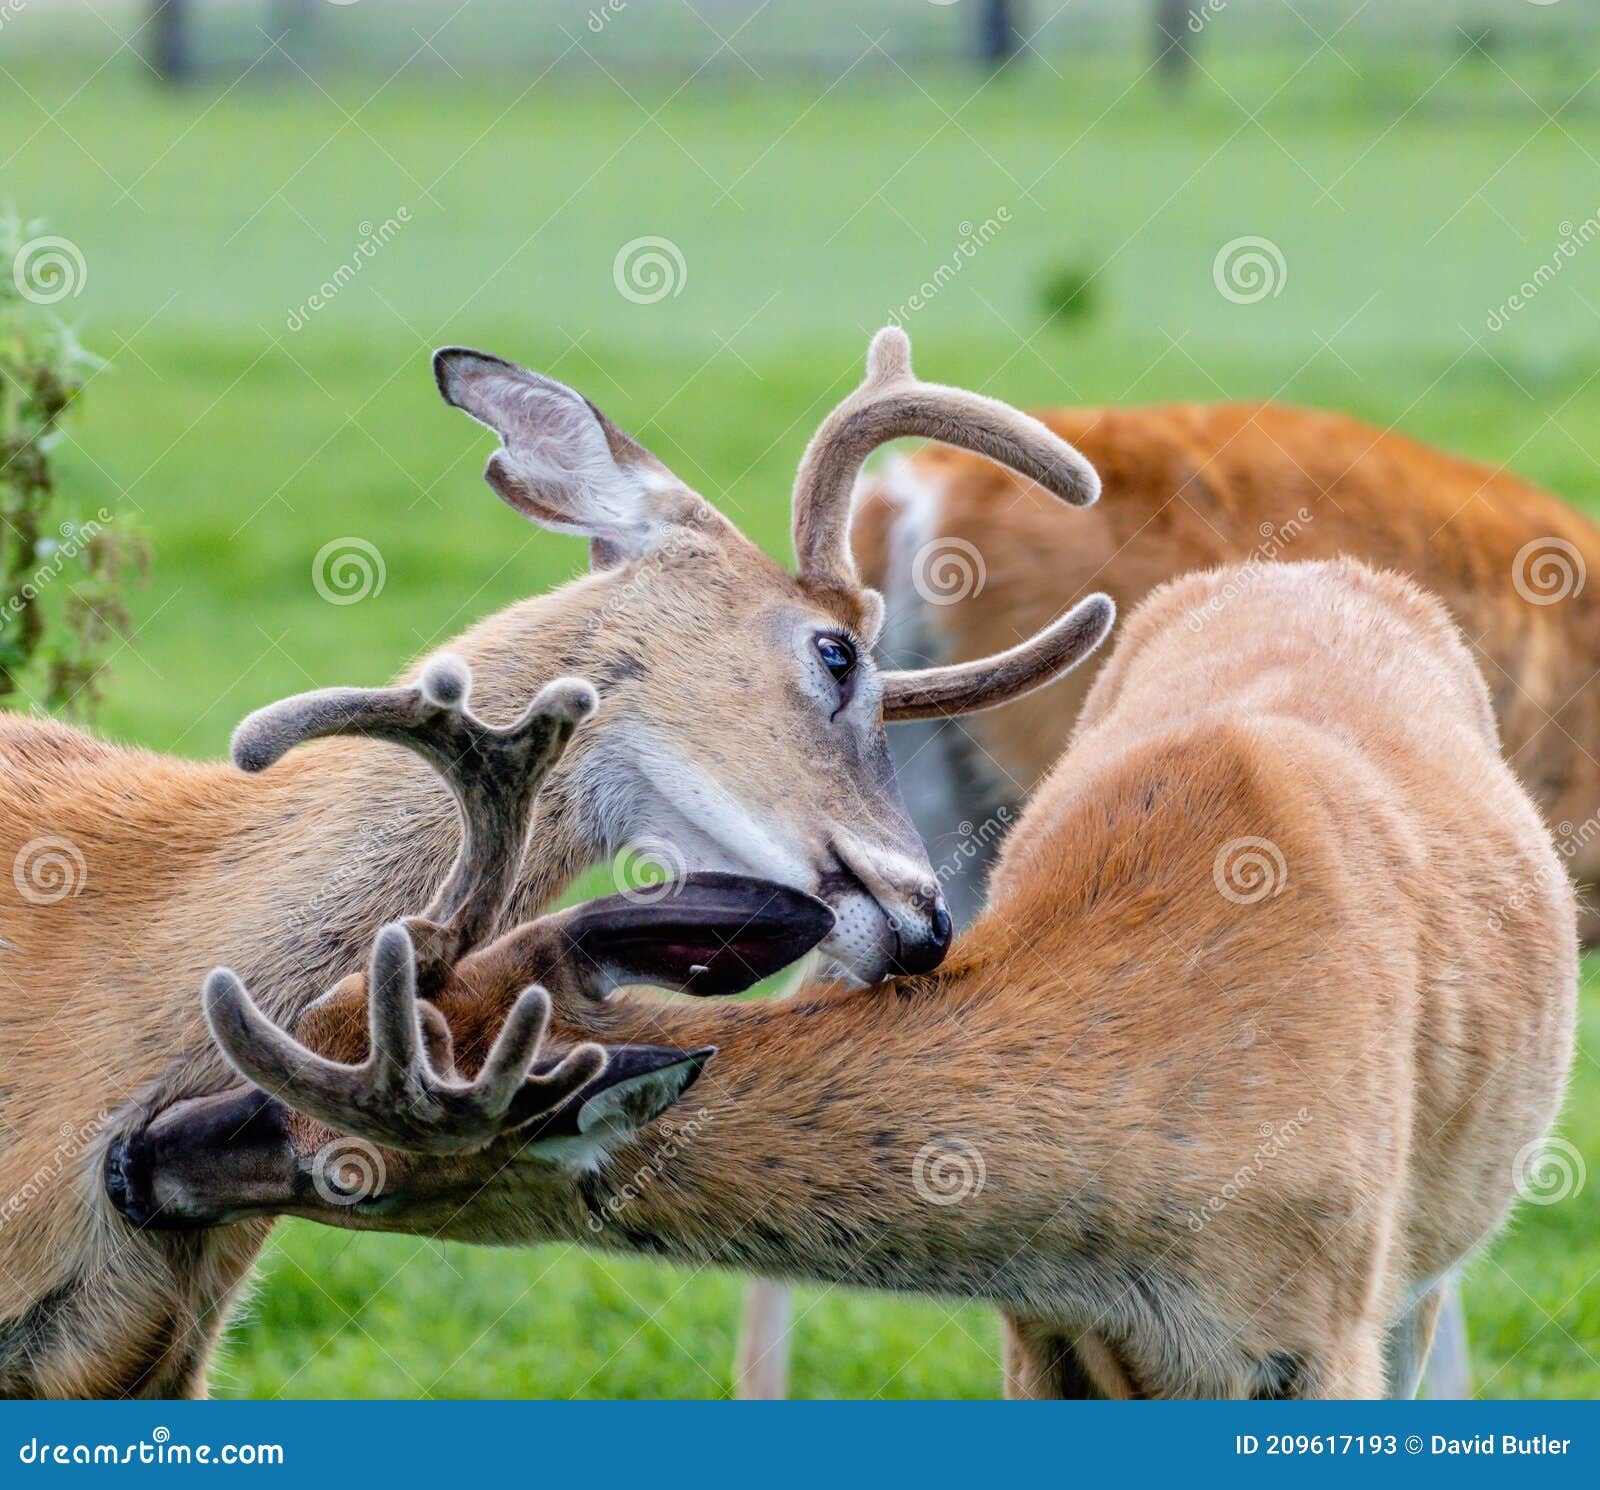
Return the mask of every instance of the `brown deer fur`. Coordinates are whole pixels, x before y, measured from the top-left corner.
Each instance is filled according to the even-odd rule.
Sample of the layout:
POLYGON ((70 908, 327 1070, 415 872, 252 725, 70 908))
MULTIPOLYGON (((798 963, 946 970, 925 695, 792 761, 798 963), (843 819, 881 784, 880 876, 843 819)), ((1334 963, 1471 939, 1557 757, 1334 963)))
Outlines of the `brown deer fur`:
MULTIPOLYGON (((888 637, 907 637, 923 665, 993 652, 1046 623, 1082 590, 1105 588, 1125 612, 1166 579, 1216 564, 1353 555, 1408 574, 1444 600, 1483 667, 1509 759, 1551 823, 1580 887, 1585 940, 1600 939, 1600 905, 1591 891, 1600 871, 1600 529, 1563 503, 1505 471, 1464 460, 1346 417, 1269 403, 1053 410, 1037 417, 1087 455, 1101 474, 1106 499, 1090 512, 1066 514, 1023 480, 967 453, 929 446, 893 475, 865 485, 853 535, 863 576, 888 596, 888 637), (925 544, 959 538, 980 554, 985 582, 971 594, 962 586, 929 605, 914 591, 903 565, 925 544), (1513 581, 1520 571, 1530 592, 1549 604, 1523 598, 1513 581), (1550 538, 1572 545, 1566 555, 1536 541, 1550 538), (1555 567, 1540 577, 1541 553, 1555 567), (1587 573, 1587 585, 1560 597, 1587 573)), ((962 769, 999 801, 1018 802, 1052 769, 1095 677, 1093 663, 1061 684, 946 730, 962 769)))
MULTIPOLYGON (((462 1052, 481 1050, 526 982, 547 978, 556 1002, 556 1049, 583 1038, 719 1049, 686 1104, 696 1115, 682 1133, 649 1126, 570 1168, 505 1149, 449 1158, 392 1153, 384 1193, 358 1205, 284 1207, 336 1224, 514 1245, 558 1237, 773 1275, 982 1298, 1007 1318, 1006 1384, 1015 1395, 1373 1396, 1414 1391, 1440 1287, 1505 1220, 1530 1157, 1556 1116, 1572 1051, 1577 969, 1572 888, 1534 806, 1501 759, 1487 690, 1443 607, 1401 577, 1345 560, 1193 575, 1159 589, 1130 621, 1084 708, 1074 740, 1007 840, 984 914, 939 970, 861 991, 823 989, 762 1006, 588 998, 570 988, 539 922, 464 960, 438 1002, 462 1052)), ((301 1032, 323 1053, 354 1062, 366 1046, 359 976, 301 1032)), ((284 1172, 328 1140, 329 1130, 295 1120, 284 1172)))

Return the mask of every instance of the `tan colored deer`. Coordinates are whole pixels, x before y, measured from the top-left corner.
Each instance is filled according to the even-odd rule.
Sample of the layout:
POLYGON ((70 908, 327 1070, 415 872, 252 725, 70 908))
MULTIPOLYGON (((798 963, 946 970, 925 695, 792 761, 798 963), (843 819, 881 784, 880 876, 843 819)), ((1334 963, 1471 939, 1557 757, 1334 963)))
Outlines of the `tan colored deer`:
MULTIPOLYGON (((443 396, 501 436, 485 475, 502 498, 541 526, 589 536, 594 571, 552 595, 520 603, 474 627, 453 645, 475 674, 486 717, 506 720, 561 674, 583 673, 605 703, 545 783, 531 851, 509 836, 493 852, 509 909, 480 894, 476 914, 517 921, 545 906, 581 870, 632 843, 679 872, 753 872, 826 901, 834 916, 822 949, 862 981, 936 965, 949 945, 950 921, 895 784, 881 720, 992 703, 1045 681, 1097 643, 1111 622, 1111 606, 1098 596, 991 665, 881 674, 868 658, 882 604, 858 583, 845 540, 851 482, 870 445, 906 432, 967 441, 1082 504, 1096 495, 1092 469, 1041 426, 994 401, 913 380, 901 337, 875 343, 870 377, 814 440, 794 493, 798 577, 788 574, 579 394, 558 382, 477 352, 446 350, 434 363, 443 396)), ((423 764, 349 740, 325 741, 262 774, 278 749, 268 715, 240 733, 236 769, 118 749, 56 723, 0 718, 0 862, 13 866, 0 907, 0 1048, 5 1054, 0 1226, 0 1391, 16 1395, 174 1394, 201 1390, 207 1351, 267 1232, 261 1223, 179 1241, 132 1235, 105 1203, 97 1178, 106 1145, 154 1106, 217 1087, 225 1077, 189 989, 224 956, 288 1019, 353 966, 395 908, 423 904, 456 852, 455 812, 423 764)), ((335 690, 316 707, 336 723, 352 698, 335 690)), ((469 941, 492 927, 476 920, 457 929, 469 941)))
MULTIPOLYGON (((1273 559, 1352 555, 1409 574, 1445 601, 1483 666, 1508 757, 1557 831, 1557 845, 1580 886, 1580 933, 1588 943, 1600 939, 1600 585, 1587 584, 1590 569, 1600 575, 1600 529, 1560 501, 1503 471, 1467 461, 1346 417, 1272 404, 1197 404, 1142 408, 1057 409, 1038 417, 1093 460, 1111 497, 1086 520, 1064 523, 1037 488, 967 454, 932 446, 862 483, 853 533, 863 573, 888 599, 880 656, 888 666, 923 666, 981 654, 1045 623, 1082 588, 1106 589, 1125 611, 1170 578, 1221 563, 1245 563, 1244 583, 1273 559)), ((926 721, 889 732, 901 786, 959 926, 982 909, 984 876, 1019 805, 1049 772, 1066 745, 1097 670, 1093 662, 1068 681, 969 721, 926 721)), ((752 1289, 738 1375, 745 1396, 782 1395, 786 1354, 782 1296, 757 1284, 752 1289)), ((1457 1346, 1440 1379, 1445 1395, 1463 1395, 1468 1373, 1458 1301, 1451 1312, 1457 1346)))
MULTIPOLYGON (((1038 417, 1095 463, 1110 497, 1088 520, 1063 523, 1037 488, 971 456, 932 446, 864 484, 853 534, 864 575, 887 595, 889 617, 881 655, 925 665, 981 655, 1045 624, 1082 588, 1106 589, 1125 611, 1169 578, 1222 563, 1246 563, 1247 575, 1276 558, 1356 557, 1408 574, 1444 600, 1483 667, 1509 759, 1543 810, 1580 888, 1580 929, 1588 942, 1600 939, 1600 528, 1560 501, 1505 471, 1466 461, 1347 417, 1271 403, 1047 410, 1038 417)), ((999 805, 1015 807, 1054 766, 1095 677, 1092 665, 1069 681, 968 723, 925 726, 891 734, 907 800, 937 863, 946 857, 952 869, 976 857, 950 855, 959 821, 981 821, 999 805)), ((981 876, 940 875, 961 921, 981 900, 981 876)))
MULTIPOLYGON (((1509 758, 1557 831, 1558 846, 1580 884, 1580 933, 1600 941, 1600 584, 1587 585, 1590 569, 1600 576, 1600 530, 1557 499, 1500 470, 1469 462, 1342 416, 1269 403, 1052 410, 1038 417, 1093 460, 1111 497, 1086 519, 1064 522, 1038 488, 968 454, 931 446, 862 482, 853 534, 863 574, 887 596, 887 619, 878 653, 887 666, 924 666, 982 654, 1043 624, 1083 588, 1106 589, 1125 611, 1164 581, 1221 563, 1245 563, 1243 582, 1274 559, 1352 555, 1409 574, 1445 600, 1484 668, 1509 758)), ((1093 662, 1067 681, 972 720, 929 720, 890 731, 901 787, 959 926, 981 912, 985 874, 1017 809, 1065 749, 1097 668, 1093 662)), ((752 1285, 737 1375, 743 1396, 783 1395, 787 1306, 780 1289, 752 1285)), ((1448 1316, 1456 1342, 1433 1385, 1445 1395, 1465 1395, 1469 1372, 1458 1300, 1448 1316)))
MULTIPOLYGON (((614 978, 576 958, 595 908, 529 922, 438 975, 414 969, 408 936, 387 932, 368 977, 349 977, 287 1036, 228 972, 213 975, 205 996, 214 1034, 239 1070, 257 1084, 168 1109, 112 1155, 107 1179, 124 1212, 140 1222, 196 1227, 285 1212, 346 1226, 514 1245, 559 1237, 759 1273, 988 1299, 1007 1319, 1006 1384, 1013 1395, 1364 1397, 1414 1391, 1443 1283, 1501 1226, 1558 1110, 1573 1043, 1577 965, 1572 888, 1535 808, 1502 760, 1484 681, 1442 606, 1401 577, 1344 561, 1213 571, 1164 586, 1132 618, 1085 707, 1075 740, 1004 845, 987 912, 938 971, 755 1005, 665 1003, 607 991, 614 978), (664 1094, 620 1112, 603 1100, 571 1152, 473 1130, 468 1151, 448 1110, 410 1122, 362 1088, 392 1063, 415 1085, 485 1076, 528 1019, 529 984, 548 985, 556 1010, 545 1060, 568 1060, 584 1041, 672 1047, 703 1062, 692 1136, 639 1125, 664 1094), (351 1132, 383 1145, 382 1182, 330 1201, 310 1184, 320 1154, 351 1132), (253 1137, 243 1149, 220 1136, 248 1117, 253 1137)), ((620 941, 654 947, 612 907, 599 913, 620 941)), ((775 914, 801 941, 818 932, 799 905, 775 914)))

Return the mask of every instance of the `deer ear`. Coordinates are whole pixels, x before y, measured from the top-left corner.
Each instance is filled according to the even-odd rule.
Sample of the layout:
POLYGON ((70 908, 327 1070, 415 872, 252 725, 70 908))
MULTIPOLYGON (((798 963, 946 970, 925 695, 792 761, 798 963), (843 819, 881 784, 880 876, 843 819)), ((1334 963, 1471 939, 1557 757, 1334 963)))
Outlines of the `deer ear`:
POLYGON ((490 486, 511 506, 542 527, 591 538, 591 559, 595 567, 610 567, 655 550, 673 525, 706 521, 712 509, 641 445, 609 421, 590 401, 565 384, 494 356, 464 348, 444 348, 434 355, 434 373, 443 398, 498 434, 503 446, 491 456, 484 474, 490 486))
POLYGON ((834 913, 816 897, 775 883, 733 874, 702 872, 651 887, 649 902, 636 893, 608 896, 575 908, 563 927, 568 953, 562 964, 583 991, 599 998, 623 984, 646 983, 706 996, 736 994, 783 969, 821 941, 834 926, 834 913))
MULTIPOLYGON (((693 1084, 716 1051, 714 1046, 691 1051, 643 1045, 607 1046, 607 1062, 602 1072, 555 1110, 534 1118, 520 1134, 523 1141, 538 1143, 561 1138, 623 1136, 643 1128, 674 1103, 693 1084)), ((539 1075, 548 1062, 534 1068, 534 1074, 539 1075)))

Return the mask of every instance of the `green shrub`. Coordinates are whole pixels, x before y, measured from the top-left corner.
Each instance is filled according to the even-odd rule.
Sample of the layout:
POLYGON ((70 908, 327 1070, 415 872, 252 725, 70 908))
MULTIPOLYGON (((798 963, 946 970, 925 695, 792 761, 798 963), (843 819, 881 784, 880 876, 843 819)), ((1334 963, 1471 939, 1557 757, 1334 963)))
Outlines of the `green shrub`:
POLYGON ((62 436, 62 421, 76 412, 85 381, 105 364, 81 347, 72 330, 49 311, 55 280, 30 277, 62 270, 62 262, 38 267, 62 240, 45 240, 40 222, 25 223, 10 211, 0 215, 0 699, 87 717, 99 700, 106 648, 130 626, 124 597, 126 581, 147 569, 147 545, 130 523, 104 506, 89 514, 57 485, 51 457, 62 436))

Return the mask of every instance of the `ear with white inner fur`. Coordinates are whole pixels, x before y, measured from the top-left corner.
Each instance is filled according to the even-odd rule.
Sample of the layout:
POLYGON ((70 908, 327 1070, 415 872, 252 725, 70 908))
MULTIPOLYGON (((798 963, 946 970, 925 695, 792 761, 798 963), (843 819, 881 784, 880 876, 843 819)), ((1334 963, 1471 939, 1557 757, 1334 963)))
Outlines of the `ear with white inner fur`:
POLYGON ((587 398, 560 382, 494 356, 464 348, 444 348, 434 355, 434 374, 443 398, 498 434, 503 443, 486 464, 485 480, 508 504, 542 527, 591 538, 595 567, 605 567, 654 552, 674 525, 701 525, 714 518, 714 511, 640 444, 608 420, 587 398))
POLYGON ((549 1140, 590 1136, 624 1136, 646 1126, 681 1097, 716 1053, 714 1046, 690 1051, 644 1045, 608 1046, 606 1069, 554 1111, 537 1117, 521 1132, 522 1141, 536 1144, 549 1140))

